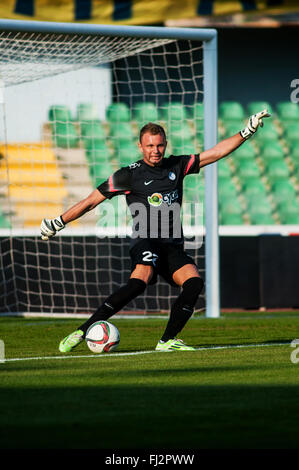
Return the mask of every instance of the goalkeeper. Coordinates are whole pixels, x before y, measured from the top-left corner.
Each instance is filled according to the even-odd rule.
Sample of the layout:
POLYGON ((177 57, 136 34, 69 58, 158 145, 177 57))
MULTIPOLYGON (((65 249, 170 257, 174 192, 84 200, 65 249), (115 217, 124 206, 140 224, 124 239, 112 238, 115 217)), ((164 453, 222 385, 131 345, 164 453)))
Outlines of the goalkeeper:
POLYGON ((93 209, 107 199, 124 194, 133 218, 133 230, 130 249, 132 268, 130 277, 127 283, 109 296, 90 318, 60 342, 59 347, 60 352, 69 352, 83 341, 88 327, 94 322, 108 319, 145 291, 148 284, 154 284, 159 274, 171 285, 182 287, 181 291, 171 308, 169 319, 164 332, 156 346, 156 350, 163 351, 175 350, 179 351, 194 350, 192 346, 187 345, 177 336, 192 315, 197 300, 204 285, 194 261, 184 250, 184 240, 180 217, 180 211, 183 195, 183 179, 190 174, 198 173, 201 168, 213 163, 230 154, 257 131, 259 126, 263 127, 263 118, 271 115, 265 110, 250 117, 247 126, 238 133, 220 142, 210 149, 194 155, 172 156, 164 159, 167 143, 164 129, 157 124, 149 123, 140 130, 139 145, 143 159, 117 171, 101 184, 86 198, 79 202, 55 219, 43 219, 41 226, 42 239, 47 240, 51 238, 67 224, 93 209))

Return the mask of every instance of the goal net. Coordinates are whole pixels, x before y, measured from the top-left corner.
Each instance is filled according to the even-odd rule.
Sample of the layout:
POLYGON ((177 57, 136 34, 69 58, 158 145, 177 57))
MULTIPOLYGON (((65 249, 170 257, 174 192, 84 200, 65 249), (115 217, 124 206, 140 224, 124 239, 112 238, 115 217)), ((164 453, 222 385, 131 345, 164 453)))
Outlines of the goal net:
MULTIPOLYGON (((204 77, 203 42, 199 40, 142 35, 119 34, 111 28, 112 34, 80 32, 80 25, 74 25, 74 32, 36 30, 32 28, 2 27, 0 21, 0 191, 1 290, 2 298, 0 312, 30 312, 91 314, 111 293, 128 280, 131 268, 129 254, 131 222, 124 195, 107 200, 94 210, 71 223, 49 242, 41 241, 39 227, 42 219, 56 217, 85 197, 118 168, 132 164, 142 157, 137 145, 140 128, 149 121, 161 124, 166 130, 168 141, 166 156, 200 153, 204 145, 204 77)), ((204 206, 204 172, 185 178, 182 217, 187 250, 197 263, 201 274, 205 279, 204 206)), ((124 310, 141 313, 168 311, 179 292, 160 279, 156 285, 148 287, 144 295, 131 302, 124 310)), ((206 299, 204 293, 195 308, 204 308, 206 299)))

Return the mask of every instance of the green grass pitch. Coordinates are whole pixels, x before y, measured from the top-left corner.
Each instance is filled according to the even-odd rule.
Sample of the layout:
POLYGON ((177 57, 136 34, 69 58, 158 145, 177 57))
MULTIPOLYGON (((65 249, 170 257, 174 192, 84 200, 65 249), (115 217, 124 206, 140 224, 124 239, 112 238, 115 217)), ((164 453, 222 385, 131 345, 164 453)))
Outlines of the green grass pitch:
POLYGON ((299 312, 225 313, 218 319, 209 319, 199 316, 190 320, 181 336, 186 342, 200 349, 190 352, 157 352, 153 351, 166 323, 166 318, 122 319, 110 319, 120 330, 121 340, 118 350, 109 354, 93 355, 84 342, 70 354, 62 355, 58 350, 58 342, 77 327, 79 320, 0 317, 0 338, 5 344, 5 362, 0 363, 0 448, 5 449, 261 449, 296 449, 299 443, 299 364, 291 362, 291 341, 299 337, 299 312))

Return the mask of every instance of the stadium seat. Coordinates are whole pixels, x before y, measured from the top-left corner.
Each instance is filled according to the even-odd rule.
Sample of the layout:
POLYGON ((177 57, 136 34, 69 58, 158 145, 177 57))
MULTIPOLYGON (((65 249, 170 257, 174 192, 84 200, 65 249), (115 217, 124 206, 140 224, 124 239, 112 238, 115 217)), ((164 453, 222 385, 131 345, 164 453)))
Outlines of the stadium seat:
POLYGON ((111 122, 110 129, 110 133, 109 138, 110 136, 114 143, 114 145, 120 144, 124 142, 130 142, 133 140, 134 136, 132 126, 130 122, 111 122))
POLYGON ((250 218, 251 224, 256 225, 275 225, 276 223, 276 222, 272 214, 266 214, 252 213, 254 214, 250 214, 250 218))
POLYGON ((269 180, 270 184, 274 184, 276 181, 281 180, 288 179, 289 177, 289 170, 287 165, 285 161, 271 161, 267 163, 265 174, 269 180))
POLYGON ((171 103, 167 103, 162 106, 160 110, 160 118, 162 121, 166 121, 166 123, 170 123, 172 121, 178 121, 182 122, 186 120, 188 116, 187 115, 187 111, 185 107, 182 103, 178 102, 173 102, 171 103))
POLYGON ((237 121, 241 122, 244 120, 245 116, 244 110, 242 105, 238 102, 234 101, 226 101, 219 104, 219 116, 220 118, 224 123, 230 121, 237 121))
POLYGON ((80 127, 82 139, 93 139, 95 138, 99 140, 105 140, 106 138, 106 133, 104 128, 102 124, 99 120, 88 120, 90 121, 85 121, 81 123, 80 127))
POLYGON ((242 214, 235 214, 223 213, 221 212, 219 217, 221 226, 222 225, 243 225, 244 223, 244 222, 242 214))
POLYGON ((97 106, 93 103, 81 103, 77 105, 77 121, 81 122, 84 121, 95 121, 99 119, 98 111, 97 106))
POLYGON ((79 141, 79 137, 76 130, 75 126, 70 122, 61 123, 56 121, 51 123, 52 133, 52 138, 55 146, 62 148, 74 148, 78 146, 79 141))
POLYGON ((255 196, 247 198, 247 207, 251 223, 255 225, 258 224, 274 224, 275 222, 272 214, 273 210, 270 202, 267 196, 262 197, 260 194, 259 196, 255 196))
POLYGON ((295 144, 299 145, 299 120, 298 123, 294 124, 295 123, 291 123, 285 128, 284 133, 284 137, 287 142, 287 144, 291 146, 295 144))
POLYGON ((187 122, 186 121, 181 123, 180 123, 179 127, 175 129, 171 128, 169 129, 169 133, 168 137, 173 147, 180 146, 184 144, 192 144, 192 138, 193 138, 192 134, 191 129, 187 122))
POLYGON ((122 147, 124 148, 119 148, 119 149, 115 155, 116 159, 117 159, 120 166, 127 166, 134 162, 135 162, 140 159, 141 159, 141 154, 137 146, 131 145, 133 146, 122 147))
POLYGON ((299 203, 297 199, 293 198, 293 199, 286 201, 281 201, 278 205, 278 210, 280 219, 283 224, 299 224, 299 203))
POLYGON ((269 102, 259 101, 254 101, 249 103, 248 104, 247 109, 248 113, 248 117, 259 112, 260 111, 264 109, 267 109, 269 113, 273 114, 273 110, 272 106, 269 102))
POLYGON ((55 105, 51 106, 48 113, 49 121, 52 122, 56 122, 54 121, 61 122, 70 122, 72 119, 71 111, 70 110, 67 106, 61 105, 55 105))
POLYGON ((110 154, 108 149, 102 148, 104 149, 98 148, 94 148, 96 149, 86 150, 86 156, 89 163, 90 164, 96 163, 100 163, 105 164, 110 162, 110 154))
POLYGON ((298 104, 287 101, 285 102, 281 102, 277 103, 276 108, 277 113, 278 117, 282 122, 282 124, 288 124, 291 122, 296 121, 294 122, 299 121, 299 109, 298 104))
POLYGON ((113 169, 111 165, 107 164, 105 165, 99 164, 95 164, 90 166, 90 174, 93 182, 95 186, 99 185, 102 181, 106 180, 109 176, 109 175, 113 173, 113 169))
POLYGON ((134 118, 137 122, 139 127, 141 127, 147 123, 150 122, 157 122, 158 120, 158 111, 156 105, 152 102, 139 102, 141 103, 137 103, 134 107, 134 118))
POLYGON ((249 161, 251 160, 246 160, 244 161, 239 161, 237 172, 237 176, 241 179, 239 180, 244 181, 254 177, 255 179, 260 177, 260 171, 258 166, 255 160, 249 161))
POLYGON ((245 127, 244 123, 240 120, 231 121, 227 120, 226 122, 223 122, 224 129, 224 138, 227 138, 232 136, 238 133, 245 127))
POLYGON ((279 180, 274 182, 271 191, 275 201, 278 204, 294 200, 296 197, 296 190, 290 180, 279 180))
POLYGON ((259 129, 254 136, 254 142, 259 146, 269 143, 278 142, 279 140, 279 135, 278 131, 275 126, 272 122, 266 122, 263 127, 263 129, 259 129))
POLYGON ((0 227, 1 229, 5 229, 12 228, 10 221, 5 215, 0 212, 0 227))
POLYGON ((255 149, 250 141, 248 141, 240 147, 234 151, 233 155, 232 156, 235 166, 238 166, 240 160, 241 161, 249 160, 251 161, 255 158, 256 154, 256 153, 255 149))
POLYGON ((242 190, 244 194, 247 198, 262 196, 263 197, 267 194, 267 190, 261 178, 251 178, 249 179, 244 181, 243 183, 242 190))
POLYGON ((289 156, 293 164, 298 168, 299 166, 299 143, 294 143, 290 146, 289 155, 289 156))
POLYGON ((284 159, 284 151, 280 143, 279 142, 275 142, 271 143, 267 142, 261 147, 260 151, 260 155, 259 155, 265 165, 269 162, 276 161, 283 161, 284 159))
POLYGON ((111 103, 106 109, 106 118, 108 122, 112 123, 125 122, 129 122, 131 118, 130 113, 129 106, 125 103, 111 103))
POLYGON ((218 177, 223 178, 229 178, 231 175, 231 169, 229 164, 227 160, 223 159, 217 162, 218 169, 218 177))
POLYGON ((180 145, 177 145, 173 147, 172 152, 175 155, 188 155, 192 154, 199 153, 199 150, 198 150, 196 145, 191 141, 192 142, 187 142, 180 145))
POLYGON ((237 189, 233 181, 230 176, 229 178, 220 178, 218 179, 218 183, 219 199, 227 197, 237 197, 237 189))

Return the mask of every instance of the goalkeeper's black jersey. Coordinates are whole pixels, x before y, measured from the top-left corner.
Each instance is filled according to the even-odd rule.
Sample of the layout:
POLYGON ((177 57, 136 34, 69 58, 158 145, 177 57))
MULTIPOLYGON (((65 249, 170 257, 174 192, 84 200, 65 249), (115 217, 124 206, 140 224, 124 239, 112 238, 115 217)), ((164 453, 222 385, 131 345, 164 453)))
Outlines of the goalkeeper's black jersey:
POLYGON ((144 238, 157 239, 162 242, 173 243, 183 243, 183 234, 180 216, 183 193, 183 180, 185 176, 199 172, 200 155, 193 155, 171 156, 163 159, 161 165, 157 167, 150 167, 144 160, 140 160, 118 170, 97 188, 108 199, 118 195, 125 195, 127 204, 133 218, 133 225, 132 238, 133 242, 144 238))

